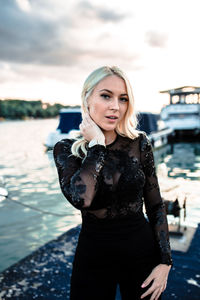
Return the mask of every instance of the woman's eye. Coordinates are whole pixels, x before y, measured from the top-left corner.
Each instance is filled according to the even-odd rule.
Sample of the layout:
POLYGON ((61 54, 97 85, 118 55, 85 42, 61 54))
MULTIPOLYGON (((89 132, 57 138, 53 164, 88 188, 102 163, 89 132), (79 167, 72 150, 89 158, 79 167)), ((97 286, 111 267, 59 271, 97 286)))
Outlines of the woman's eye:
POLYGON ((110 97, 110 96, 106 94, 103 94, 100 96, 106 99, 109 99, 110 97))
MULTIPOLYGON (((101 94, 101 98, 102 97, 105 99, 110 99, 111 98, 110 95, 105 94, 101 94)), ((125 102, 129 101, 128 100, 127 98, 123 97, 122 98, 121 96, 120 101, 125 102)))
POLYGON ((122 102, 127 102, 129 100, 126 98, 122 98, 124 97, 120 98, 120 100, 124 101, 122 102))

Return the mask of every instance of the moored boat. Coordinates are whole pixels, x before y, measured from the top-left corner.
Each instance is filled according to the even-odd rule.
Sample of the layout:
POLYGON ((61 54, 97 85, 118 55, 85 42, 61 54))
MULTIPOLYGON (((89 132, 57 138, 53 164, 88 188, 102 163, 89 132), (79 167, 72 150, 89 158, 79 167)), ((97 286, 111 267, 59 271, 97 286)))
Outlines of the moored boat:
POLYGON ((185 137, 192 138, 198 140, 200 136, 200 87, 190 86, 184 86, 177 88, 168 90, 160 91, 160 93, 168 93, 170 97, 170 103, 161 109, 161 113, 160 115, 162 119, 166 126, 173 129, 176 137, 181 138, 185 137))
POLYGON ((60 110, 59 115, 59 123, 57 129, 54 131, 49 133, 44 144, 47 150, 51 150, 58 141, 62 139, 68 138, 72 138, 79 130, 79 124, 81 123, 82 119, 81 109, 79 108, 64 108, 60 110))

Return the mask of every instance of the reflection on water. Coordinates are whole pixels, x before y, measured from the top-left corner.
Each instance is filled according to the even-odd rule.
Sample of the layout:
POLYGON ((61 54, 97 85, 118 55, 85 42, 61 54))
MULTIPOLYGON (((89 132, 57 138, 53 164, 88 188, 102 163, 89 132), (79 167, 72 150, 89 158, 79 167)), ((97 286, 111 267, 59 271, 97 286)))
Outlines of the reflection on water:
MULTIPOLYGON (((178 198, 181 207, 183 207, 184 200, 186 196, 186 219, 183 223, 183 209, 181 212, 181 224, 183 225, 196 227, 200 220, 200 208, 199 197, 200 189, 199 185, 200 173, 200 143, 176 143, 168 146, 164 156, 162 156, 162 160, 160 160, 160 156, 156 157, 158 162, 157 170, 161 191, 162 197, 167 200, 174 200, 178 198)), ((169 222, 179 221, 175 220, 173 216, 168 216, 169 222)))
MULTIPOLYGON (((1 142, 0 159, 0 176, 3 176, 10 199, 0 201, 0 270, 4 269, 30 253, 45 243, 61 234, 70 228, 81 222, 80 212, 71 206, 65 199, 60 190, 58 180, 57 173, 51 152, 46 154, 43 144, 49 132, 55 130, 58 123, 58 119, 50 119, 46 120, 12 121, 0 123, 0 138, 1 142)), ((157 164, 157 171, 161 189, 161 193, 164 198, 173 200, 178 196, 181 201, 187 196, 187 222, 194 227, 199 221, 200 216, 199 205, 199 181, 200 173, 200 144, 174 144, 173 150, 169 145, 164 149, 155 152, 155 156, 157 164)))
POLYGON ((200 144, 194 143, 179 143, 181 144, 176 144, 172 145, 171 150, 172 151, 171 155, 166 156, 165 160, 164 161, 166 164, 168 168, 168 176, 171 177, 175 178, 180 177, 193 180, 199 180, 200 178, 200 144))

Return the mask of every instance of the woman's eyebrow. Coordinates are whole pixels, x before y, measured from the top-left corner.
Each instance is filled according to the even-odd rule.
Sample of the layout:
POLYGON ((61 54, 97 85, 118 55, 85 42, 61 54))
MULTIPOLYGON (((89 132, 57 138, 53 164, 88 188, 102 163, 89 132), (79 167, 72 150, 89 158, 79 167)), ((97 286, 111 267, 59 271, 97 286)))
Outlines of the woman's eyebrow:
MULTIPOLYGON (((106 91, 112 94, 113 94, 113 92, 107 89, 101 89, 103 90, 99 90, 99 92, 104 91, 106 91)), ((128 96, 126 93, 124 94, 119 95, 121 96, 128 96)))

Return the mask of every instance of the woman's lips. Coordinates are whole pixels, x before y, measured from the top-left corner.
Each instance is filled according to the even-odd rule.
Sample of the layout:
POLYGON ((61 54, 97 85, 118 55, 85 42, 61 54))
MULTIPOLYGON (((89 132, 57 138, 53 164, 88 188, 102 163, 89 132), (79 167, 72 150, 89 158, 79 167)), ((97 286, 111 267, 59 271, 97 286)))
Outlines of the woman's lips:
POLYGON ((111 119, 113 118, 106 117, 109 122, 113 123, 117 121, 118 119, 119 118, 111 119))

